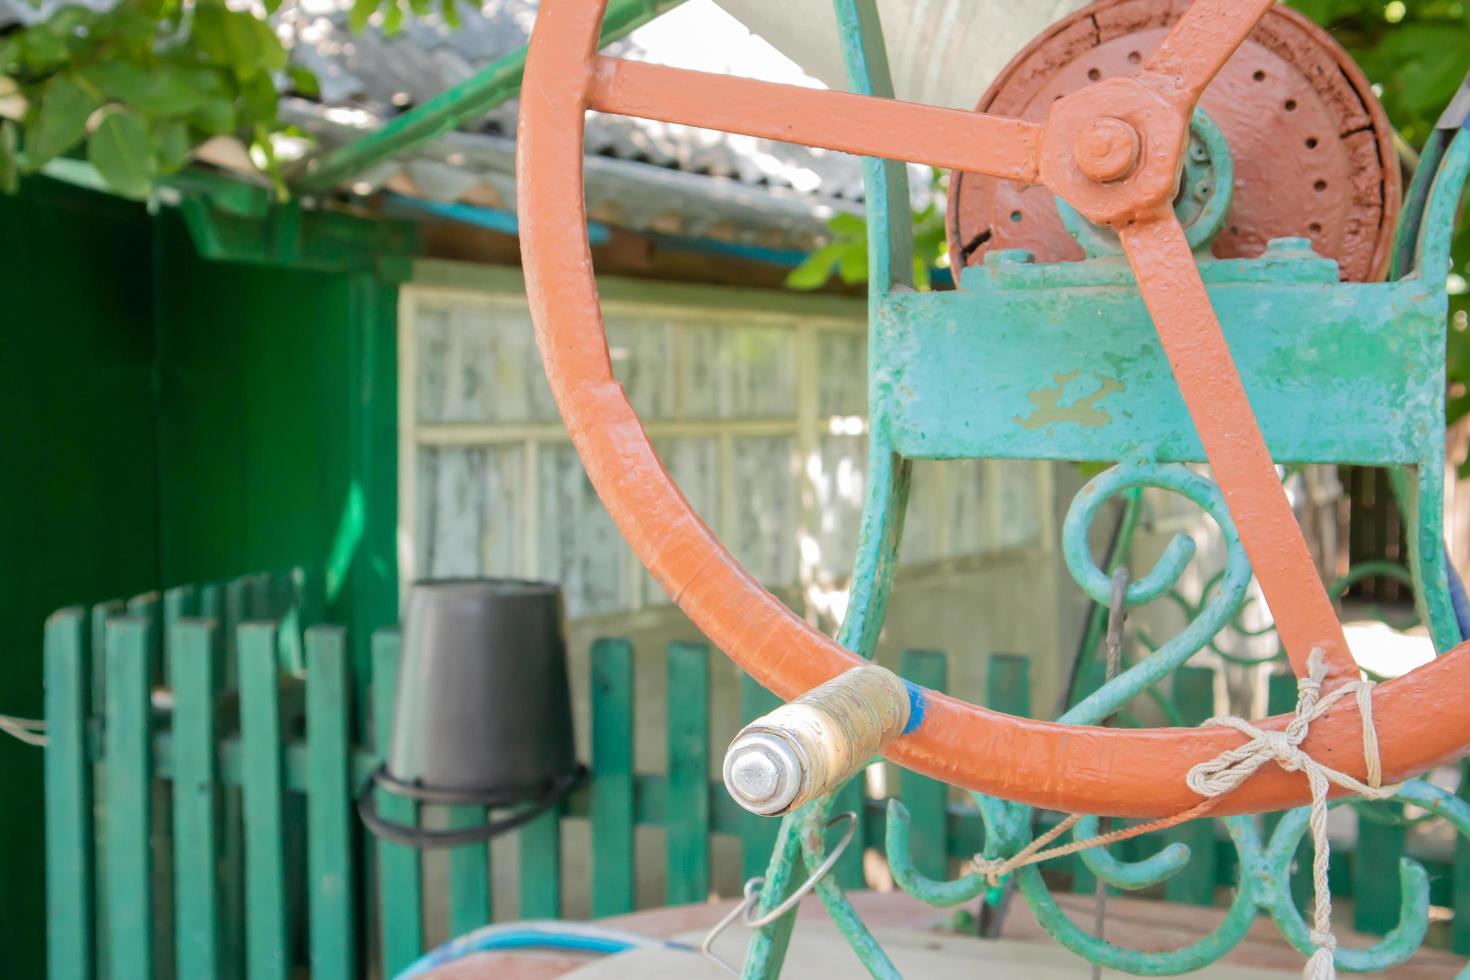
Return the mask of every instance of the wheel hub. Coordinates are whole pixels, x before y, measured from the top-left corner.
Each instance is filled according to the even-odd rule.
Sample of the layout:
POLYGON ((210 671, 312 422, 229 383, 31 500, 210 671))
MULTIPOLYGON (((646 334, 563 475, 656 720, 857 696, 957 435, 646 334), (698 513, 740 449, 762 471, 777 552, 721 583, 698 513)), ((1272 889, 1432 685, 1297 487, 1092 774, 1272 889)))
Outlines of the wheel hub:
MULTIPOLYGON (((1206 89, 1199 105, 1220 129, 1234 161, 1235 178, 1229 210, 1211 250, 1219 258, 1255 257, 1275 238, 1305 237, 1318 253, 1338 260, 1343 279, 1368 282, 1384 273, 1400 194, 1400 173, 1393 155, 1388 122, 1363 75, 1331 37, 1297 13, 1275 6, 1206 89)), ((1105 0, 1060 21, 1011 61, 980 100, 977 109, 1055 125, 1070 96, 1089 86, 1136 72, 1177 20, 1180 5, 1164 0, 1105 0)), ((951 183, 947 230, 953 268, 980 263, 992 249, 1025 249, 1042 262, 1082 260, 1090 252, 1070 232, 1049 188, 970 173, 955 173, 951 183)), ((1131 107, 1134 98, 1120 90, 1076 117, 1070 137, 1053 145, 1052 180, 1065 158, 1078 185, 1087 182, 1086 201, 1102 200, 1110 188, 1132 183, 1148 166, 1153 132, 1118 110, 1118 97, 1131 107), (1122 117, 1142 136, 1136 174, 1118 162, 1127 159, 1125 134, 1106 119, 1122 117)), ((1105 221, 1112 212, 1103 207, 1086 216, 1093 222, 1105 221)))

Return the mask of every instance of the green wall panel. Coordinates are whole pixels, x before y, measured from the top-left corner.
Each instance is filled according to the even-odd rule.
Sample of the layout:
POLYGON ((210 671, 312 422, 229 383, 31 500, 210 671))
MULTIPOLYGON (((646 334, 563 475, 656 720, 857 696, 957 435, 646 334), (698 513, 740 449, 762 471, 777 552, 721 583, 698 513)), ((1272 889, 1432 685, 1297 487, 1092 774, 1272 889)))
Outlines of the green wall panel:
MULTIPOLYGON (((0 712, 39 718, 42 709, 41 646, 45 617, 61 606, 146 591, 159 585, 156 525, 156 441, 152 405, 149 223, 142 206, 39 178, 27 181, 18 196, 0 195, 0 305, 4 312, 4 353, 0 360, 0 457, 7 479, 0 519, 0 712)), ((6 801, 0 819, 0 941, 9 977, 44 976, 42 754, 10 738, 0 738, 0 781, 6 801)))
MULTIPOLYGON (((369 272, 317 272, 203 260, 175 210, 165 209, 152 219, 142 206, 37 178, 14 197, 0 196, 0 286, 6 325, 5 356, 0 361, 0 447, 10 487, 0 508, 0 713, 41 716, 41 641, 45 618, 56 609, 165 587, 305 564, 326 568, 330 619, 351 626, 355 639, 396 618, 396 290, 369 272)), ((44 974, 42 753, 9 739, 0 739, 0 786, 9 802, 0 817, 0 934, 10 975, 44 974)), ((366 646, 353 652, 359 683, 367 683, 366 646)))
MULTIPOLYGON (((156 316, 159 360, 161 552, 163 578, 169 583, 201 581, 302 563, 327 565, 328 620, 350 625, 355 639, 395 619, 396 567, 393 549, 396 506, 396 291, 366 272, 332 273, 208 261, 198 256, 178 215, 165 211, 157 221, 156 316)), ((363 676, 369 667, 366 646, 353 654, 363 676)))

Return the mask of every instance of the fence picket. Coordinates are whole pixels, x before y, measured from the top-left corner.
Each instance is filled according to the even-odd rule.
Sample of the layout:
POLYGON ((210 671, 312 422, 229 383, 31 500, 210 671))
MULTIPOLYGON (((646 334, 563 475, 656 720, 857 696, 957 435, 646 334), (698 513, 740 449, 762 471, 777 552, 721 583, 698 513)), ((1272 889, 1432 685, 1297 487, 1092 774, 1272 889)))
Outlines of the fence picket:
POLYGON ((215 976, 219 974, 221 949, 219 897, 216 885, 217 826, 217 734, 215 704, 218 628, 214 622, 177 617, 170 626, 169 655, 174 698, 172 733, 173 803, 177 976, 184 977, 215 976))
POLYGON ((1351 861, 1354 930, 1373 935, 1385 935, 1398 923, 1401 894, 1399 863, 1404 854, 1406 839, 1403 804, 1396 801, 1365 801, 1356 803, 1357 831, 1351 861))
POLYGON ((524 919, 557 918, 561 915, 561 818, 560 807, 554 807, 522 827, 518 832, 520 917, 524 919))
MULTIPOLYGON (((106 764, 104 756, 100 755, 92 763, 94 854, 94 964, 96 974, 100 980, 110 977, 110 962, 108 954, 108 928, 107 909, 109 898, 106 873, 107 823, 106 808, 106 764)), ((91 713, 97 724, 97 736, 105 738, 106 702, 106 625, 109 619, 126 611, 124 605, 119 599, 94 604, 89 611, 88 636, 91 653, 91 713)))
MULTIPOLYGON (((169 628, 181 619, 199 617, 199 590, 191 585, 184 585, 167 590, 163 595, 164 646, 167 651, 173 635, 169 628)), ((171 669, 172 664, 170 658, 165 661, 164 668, 171 669)))
POLYGON ((707 901, 710 889, 709 852, 710 811, 709 800, 710 745, 709 732, 709 647, 702 643, 675 642, 667 650, 667 707, 668 791, 666 818, 666 900, 671 905, 707 901))
MULTIPOLYGON (((458 845, 449 851, 448 885, 449 897, 448 922, 450 936, 458 936, 489 923, 491 915, 491 888, 489 874, 489 843, 484 841, 458 845)), ((447 828, 471 828, 484 826, 488 817, 485 807, 469 805, 455 805, 447 808, 447 828)))
POLYGON ((306 676, 308 768, 310 787, 307 797, 310 966, 313 980, 349 980, 356 975, 353 856, 349 726, 351 687, 347 673, 345 631, 339 627, 312 626, 304 634, 306 676))
MULTIPOLYGON (((171 885, 173 878, 171 785, 160 780, 152 783, 150 847, 152 852, 155 906, 151 920, 154 931, 153 944, 155 963, 159 980, 171 980, 174 976, 175 953, 174 897, 171 885)), ((127 603, 128 614, 146 619, 148 623, 150 686, 169 687, 168 665, 165 653, 166 638, 164 597, 154 590, 131 598, 127 603)))
POLYGON ((634 738, 635 707, 634 703, 633 648, 627 640, 601 638, 594 643, 591 654, 592 777, 591 808, 591 888, 590 905, 593 918, 632 912, 635 903, 634 738))
POLYGON ((241 787, 245 829, 246 971, 250 980, 285 980, 289 973, 284 840, 280 687, 276 647, 276 629, 273 623, 242 623, 238 637, 241 725, 241 787))
MULTIPOLYGON (((912 816, 911 843, 915 865, 920 872, 932 878, 947 878, 946 817, 948 788, 943 782, 902 769, 899 781, 900 796, 912 816)), ((900 655, 899 672, 902 677, 926 689, 942 692, 947 688, 947 658, 942 652, 909 649, 900 655)))
MULTIPOLYGON (((224 922, 223 935, 224 962, 223 971, 227 980, 244 977, 245 937, 244 931, 245 907, 243 802, 239 785, 223 787, 221 795, 219 835, 221 910, 224 922)), ((220 631, 222 650, 219 663, 218 681, 224 692, 239 691, 238 647, 239 627, 249 620, 249 584, 246 578, 236 578, 225 583, 215 594, 223 596, 220 605, 220 631)), ((238 735, 238 721, 233 734, 238 735)))
POLYGON ((989 657, 986 669, 986 704, 991 709, 1019 717, 1029 717, 1031 712, 1030 661, 1027 657, 1010 654, 996 653, 989 657))
POLYGON ((44 787, 47 824, 45 839, 47 907, 48 975, 57 980, 90 980, 94 975, 93 919, 94 843, 92 772, 87 743, 92 681, 90 640, 85 611, 73 607, 53 614, 46 622, 43 642, 45 745, 44 787))
MULTIPOLYGON (((413 962, 422 953, 423 937, 421 917, 422 891, 420 853, 414 849, 379 839, 377 843, 379 918, 380 941, 383 973, 392 976, 413 962)), ((386 758, 390 747, 402 641, 397 630, 383 629, 374 633, 372 640, 373 670, 373 726, 380 756, 386 758)), ((375 794, 378 811, 385 819, 401 824, 416 825, 418 808, 414 801, 379 790, 375 794)))
POLYGON ((109 974, 114 978, 152 977, 154 969, 153 877, 150 844, 152 784, 150 653, 152 647, 149 621, 133 615, 109 618, 105 631, 106 685, 106 760, 107 832, 105 860, 107 866, 109 974))
MULTIPOLYGON (((741 810, 740 829, 742 860, 742 880, 765 875, 782 821, 778 818, 762 816, 741 810)), ((747 674, 741 673, 740 690, 740 715, 742 724, 747 724, 777 707, 783 702, 747 674)))

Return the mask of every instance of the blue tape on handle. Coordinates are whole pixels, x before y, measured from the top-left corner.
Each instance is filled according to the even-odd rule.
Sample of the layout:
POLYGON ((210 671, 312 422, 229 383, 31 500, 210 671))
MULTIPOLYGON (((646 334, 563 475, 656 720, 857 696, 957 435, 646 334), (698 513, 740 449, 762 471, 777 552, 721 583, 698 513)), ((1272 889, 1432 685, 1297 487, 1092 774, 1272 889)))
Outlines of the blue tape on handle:
POLYGON ((923 722, 926 708, 926 694, 924 689, 904 679, 903 683, 908 692, 910 705, 910 711, 908 721, 901 734, 906 735, 916 731, 923 722))

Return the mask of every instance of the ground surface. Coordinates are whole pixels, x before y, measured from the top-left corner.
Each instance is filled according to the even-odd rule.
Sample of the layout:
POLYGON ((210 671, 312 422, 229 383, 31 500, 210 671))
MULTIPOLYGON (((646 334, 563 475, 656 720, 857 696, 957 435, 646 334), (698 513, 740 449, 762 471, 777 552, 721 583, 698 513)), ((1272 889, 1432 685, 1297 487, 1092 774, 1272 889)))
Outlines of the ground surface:
MULTIPOLYGON (((907 976, 935 979, 983 976, 1032 980, 1082 980, 1090 975, 1088 965, 1047 938, 1025 905, 1017 900, 1008 914, 1002 942, 989 942, 935 930, 946 915, 898 893, 854 893, 853 903, 907 976)), ((600 960, 562 953, 482 954, 435 971, 433 980, 610 980, 627 976, 645 980, 692 980, 730 976, 715 965, 685 952, 638 952, 600 960)), ((1186 945, 1212 929, 1224 911, 1112 896, 1108 902, 1107 939, 1134 948, 1168 949, 1186 945)), ((814 899, 804 902, 786 973, 787 977, 821 976, 825 980, 867 976, 814 899)), ((1193 975, 1210 980, 1262 980, 1300 976, 1302 958, 1286 945, 1270 922, 1262 919, 1232 953, 1210 970, 1193 975)), ((602 920, 601 924, 653 936, 696 940, 732 906, 729 902, 658 909, 602 920)), ((1397 980, 1440 980, 1455 975, 1463 961, 1441 951, 1425 949, 1390 974, 1397 980)), ((1057 900, 1077 922, 1091 924, 1092 897, 1062 894, 1057 900)), ((735 926, 717 945, 717 952, 737 962, 747 934, 735 926)), ((1337 936, 1344 947, 1370 946, 1372 939, 1342 929, 1337 936)))

